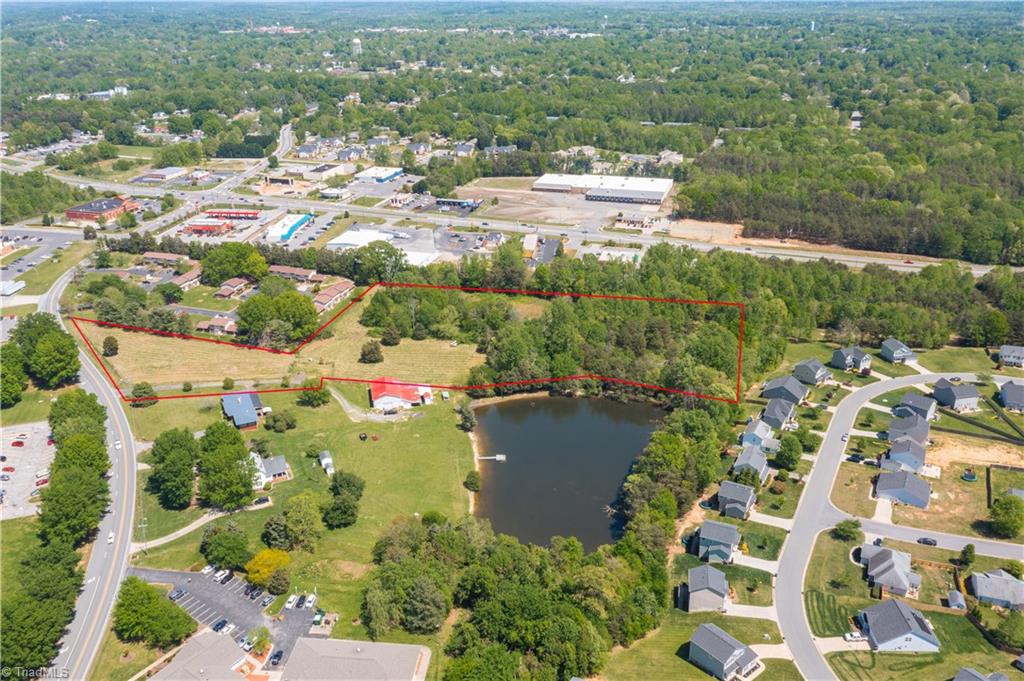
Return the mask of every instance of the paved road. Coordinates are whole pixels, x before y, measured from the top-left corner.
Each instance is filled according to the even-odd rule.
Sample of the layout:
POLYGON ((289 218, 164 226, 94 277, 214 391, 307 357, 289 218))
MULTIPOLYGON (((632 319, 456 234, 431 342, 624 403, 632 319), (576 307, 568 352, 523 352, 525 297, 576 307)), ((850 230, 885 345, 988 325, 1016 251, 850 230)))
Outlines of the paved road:
MULTIPOLYGON (((119 586, 127 567, 133 522, 136 477, 134 440, 120 398, 83 350, 79 353, 82 366, 80 377, 81 387, 97 396, 108 412, 107 432, 108 448, 112 463, 110 478, 111 502, 108 514, 101 521, 94 546, 85 573, 84 587, 78 598, 75 615, 66 632, 61 649, 53 664, 55 674, 66 670, 67 678, 77 680, 86 678, 106 631, 119 586), (107 538, 110 532, 114 532, 114 542, 108 545, 107 538), (116 448, 115 442, 121 443, 121 449, 116 448)), ((75 273, 74 267, 58 279, 41 301, 39 309, 59 316, 59 297, 75 273)))
MULTIPOLYGON (((967 373, 947 373, 943 374, 921 374, 881 380, 859 389, 839 403, 824 437, 817 461, 812 469, 794 519, 794 525, 780 557, 775 593, 781 631, 803 676, 810 681, 830 681, 836 678, 824 658, 817 649, 805 613, 803 595, 804 577, 818 534, 850 516, 833 506, 829 497, 846 445, 842 440, 843 434, 851 430, 858 412, 866 402, 889 391, 922 383, 932 383, 943 377, 961 376, 965 381, 975 380, 975 376, 967 373)), ((861 519, 863 529, 870 534, 911 542, 924 535, 936 538, 940 547, 959 550, 966 543, 974 543, 979 554, 1024 559, 1024 547, 1011 543, 950 535, 861 519)), ((996 377, 997 383, 1008 379, 996 377)))

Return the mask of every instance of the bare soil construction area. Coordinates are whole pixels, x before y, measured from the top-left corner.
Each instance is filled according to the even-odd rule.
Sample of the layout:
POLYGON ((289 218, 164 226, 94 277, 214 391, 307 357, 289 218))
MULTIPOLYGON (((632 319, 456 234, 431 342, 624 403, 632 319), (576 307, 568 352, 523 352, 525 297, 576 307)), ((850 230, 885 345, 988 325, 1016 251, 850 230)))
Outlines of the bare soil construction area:
POLYGON ((927 451, 928 463, 940 466, 943 470, 943 475, 958 475, 960 473, 948 467, 954 462, 960 462, 976 464, 989 464, 996 463, 1009 465, 1024 466, 1024 449, 1009 444, 941 435, 933 433, 932 438, 934 444, 927 451))

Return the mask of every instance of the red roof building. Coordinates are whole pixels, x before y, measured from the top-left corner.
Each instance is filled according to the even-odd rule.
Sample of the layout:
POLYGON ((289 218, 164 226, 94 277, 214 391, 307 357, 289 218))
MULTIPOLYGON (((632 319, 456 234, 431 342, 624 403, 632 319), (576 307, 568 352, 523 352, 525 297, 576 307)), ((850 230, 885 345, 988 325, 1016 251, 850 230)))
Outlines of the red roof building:
POLYGON ((335 306, 343 299, 348 297, 354 289, 354 284, 351 280, 343 279, 341 281, 330 286, 323 288, 315 295, 313 300, 316 311, 318 314, 335 306))
POLYGON ((431 404, 433 400, 431 388, 424 386, 408 385, 392 377, 381 377, 371 382, 370 391, 371 400, 374 408, 389 411, 417 406, 424 404, 431 404))
POLYGON ((90 222, 99 222, 101 218, 106 223, 112 222, 123 213, 139 210, 139 205, 130 199, 122 196, 98 199, 66 209, 65 213, 67 220, 90 222))

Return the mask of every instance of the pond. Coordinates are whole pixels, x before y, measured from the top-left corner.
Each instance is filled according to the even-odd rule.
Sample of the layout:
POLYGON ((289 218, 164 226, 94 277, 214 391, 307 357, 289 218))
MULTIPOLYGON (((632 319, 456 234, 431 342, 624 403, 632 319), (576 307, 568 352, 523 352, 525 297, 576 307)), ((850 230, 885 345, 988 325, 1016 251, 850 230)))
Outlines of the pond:
POLYGON ((509 534, 523 541, 544 545, 554 536, 576 536, 589 551, 614 540, 617 527, 605 508, 614 502, 632 461, 642 452, 664 411, 649 405, 620 403, 601 399, 579 399, 547 396, 505 401, 476 408, 481 456, 506 455, 506 462, 480 461, 482 485, 476 514, 490 520, 496 532, 509 534))

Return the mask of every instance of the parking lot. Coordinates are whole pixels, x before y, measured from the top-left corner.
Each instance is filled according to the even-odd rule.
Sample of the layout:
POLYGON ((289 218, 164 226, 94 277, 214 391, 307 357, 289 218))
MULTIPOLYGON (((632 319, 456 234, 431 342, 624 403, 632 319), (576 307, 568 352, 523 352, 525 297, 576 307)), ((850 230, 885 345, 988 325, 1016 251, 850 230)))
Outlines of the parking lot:
POLYGON ((338 216, 338 212, 328 212, 316 216, 294 233, 285 245, 287 249, 295 249, 307 247, 319 236, 326 231, 338 216))
POLYGON ((199 572, 187 572, 138 568, 130 568, 128 573, 151 583, 170 584, 172 591, 180 588, 186 593, 175 601, 203 626, 211 627, 224 618, 235 627, 227 634, 239 643, 245 639, 249 632, 260 626, 266 626, 271 633, 274 651, 281 650, 285 652, 279 667, 285 663, 298 638, 309 633, 315 613, 313 608, 281 610, 280 619, 269 617, 260 605, 265 593, 254 601, 243 593, 247 583, 237 575, 223 585, 213 579, 214 572, 204 576, 199 572))
POLYGON ((38 507, 39 493, 45 484, 36 484, 49 479, 45 474, 54 459, 55 447, 47 443, 50 430, 46 421, 7 427, 0 430, 2 457, 2 475, 0 475, 0 488, 3 494, 3 518, 8 519, 34 515, 38 507), (40 473, 45 473, 40 477, 36 477, 40 473))
POLYGON ((52 258, 57 251, 71 245, 82 238, 82 234, 74 234, 70 232, 54 231, 43 229, 26 229, 12 228, 2 230, 3 238, 11 240, 13 246, 17 249, 25 249, 19 257, 0 268, 0 277, 4 281, 15 279, 39 264, 52 258))

